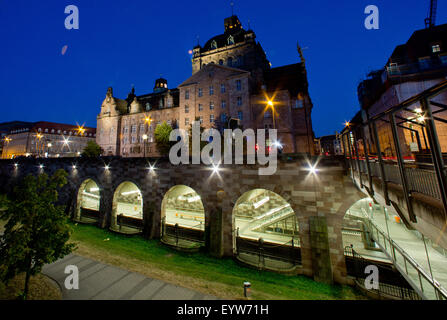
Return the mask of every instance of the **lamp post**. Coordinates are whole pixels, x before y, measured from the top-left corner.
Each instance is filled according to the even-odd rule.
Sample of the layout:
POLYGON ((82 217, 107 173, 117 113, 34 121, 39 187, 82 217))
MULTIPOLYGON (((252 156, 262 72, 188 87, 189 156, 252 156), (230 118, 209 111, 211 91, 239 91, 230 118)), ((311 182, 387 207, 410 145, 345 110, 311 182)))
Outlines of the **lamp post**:
POLYGON ((47 145, 48 149, 47 147, 48 153, 48 157, 50 157, 50 148, 52 147, 52 143, 50 141, 47 145))
POLYGON ((267 105, 271 108, 272 112, 273 122, 273 128, 276 129, 275 117, 275 113, 274 102, 272 100, 268 100, 267 105))
POLYGON ((146 156, 146 142, 148 138, 147 134, 145 134, 141 137, 143 138, 144 146, 144 159, 146 156))
POLYGON ((9 143, 12 139, 8 137, 5 137, 4 140, 6 142, 5 157, 8 158, 8 155, 7 150, 9 146, 9 143))

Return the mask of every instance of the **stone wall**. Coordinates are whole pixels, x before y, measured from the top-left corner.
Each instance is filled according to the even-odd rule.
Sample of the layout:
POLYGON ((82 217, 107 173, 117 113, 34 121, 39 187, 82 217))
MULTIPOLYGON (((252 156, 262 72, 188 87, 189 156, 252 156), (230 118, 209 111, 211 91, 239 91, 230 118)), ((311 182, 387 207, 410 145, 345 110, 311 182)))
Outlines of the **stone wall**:
POLYGON ((141 189, 143 200, 143 215, 145 219, 145 237, 156 238, 160 237, 161 219, 161 206, 164 195, 174 185, 185 185, 194 189, 200 196, 205 210, 206 228, 213 230, 222 226, 222 237, 210 237, 222 243, 222 249, 216 248, 216 243, 211 246, 215 255, 233 256, 234 226, 233 209, 239 197, 248 191, 258 188, 269 190, 276 193, 289 202, 297 217, 299 223, 302 263, 301 273, 310 276, 314 276, 315 268, 312 257, 313 246, 310 235, 310 217, 325 217, 328 234, 327 238, 332 274, 333 281, 344 284, 346 275, 341 229, 345 212, 351 205, 364 196, 356 188, 350 178, 345 175, 345 171, 340 162, 326 159, 321 160, 318 164, 318 172, 314 175, 308 172, 308 161, 314 162, 318 159, 294 158, 283 156, 283 160, 278 160, 278 169, 273 176, 258 176, 258 165, 222 165, 219 173, 214 173, 209 167, 202 165, 190 165, 174 166, 166 159, 123 158, 109 157, 90 159, 75 158, 57 159, 26 159, 17 160, 18 166, 14 167, 14 162, 7 160, 0 161, 0 177, 2 192, 6 192, 28 173, 36 174, 43 171, 50 174, 60 168, 64 169, 68 172, 69 182, 60 192, 60 201, 66 205, 72 215, 76 210, 78 189, 87 178, 94 179, 100 189, 100 219, 98 226, 104 228, 110 227, 113 195, 116 188, 124 181, 131 181, 141 189), (148 170, 148 163, 155 164, 155 171, 148 170), (110 169, 105 169, 106 164, 110 169))

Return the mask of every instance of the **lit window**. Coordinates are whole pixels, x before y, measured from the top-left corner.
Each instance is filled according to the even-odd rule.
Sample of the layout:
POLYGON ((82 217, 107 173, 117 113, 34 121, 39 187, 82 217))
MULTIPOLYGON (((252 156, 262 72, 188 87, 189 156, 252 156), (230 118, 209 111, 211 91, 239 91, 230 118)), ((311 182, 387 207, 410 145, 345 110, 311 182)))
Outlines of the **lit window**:
POLYGON ((435 53, 440 52, 441 50, 440 45, 438 44, 434 45, 432 47, 432 52, 435 53))
POLYGON ((228 41, 228 45, 230 45, 234 44, 234 37, 230 35, 228 38, 227 43, 228 41))
POLYGON ((210 117, 210 123, 213 123, 214 121, 214 114, 211 114, 210 117))
POLYGON ((146 104, 146 111, 147 111, 151 110, 151 106, 149 102, 147 103, 146 104))

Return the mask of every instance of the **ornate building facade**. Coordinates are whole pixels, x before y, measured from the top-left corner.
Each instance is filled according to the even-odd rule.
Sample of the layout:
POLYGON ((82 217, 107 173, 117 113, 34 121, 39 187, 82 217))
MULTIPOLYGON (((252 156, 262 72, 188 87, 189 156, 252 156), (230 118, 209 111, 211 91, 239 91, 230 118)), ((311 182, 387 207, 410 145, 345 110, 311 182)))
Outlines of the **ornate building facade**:
POLYGON ((134 157, 159 155, 155 143, 154 130, 157 124, 166 122, 172 126, 188 130, 193 121, 199 120, 204 128, 214 128, 222 130, 234 122, 242 129, 278 129, 278 141, 282 144, 284 153, 301 153, 314 154, 311 114, 313 106, 309 95, 305 63, 299 47, 301 62, 276 68, 272 68, 254 32, 243 28, 237 16, 234 15, 224 20, 224 33, 211 38, 203 47, 199 45, 193 48, 192 65, 192 76, 181 83, 178 88, 169 89, 165 78, 157 79, 152 93, 136 96, 133 88, 126 99, 120 99, 113 96, 112 88, 109 88, 97 119, 97 142, 104 150, 106 155, 116 155, 134 157))

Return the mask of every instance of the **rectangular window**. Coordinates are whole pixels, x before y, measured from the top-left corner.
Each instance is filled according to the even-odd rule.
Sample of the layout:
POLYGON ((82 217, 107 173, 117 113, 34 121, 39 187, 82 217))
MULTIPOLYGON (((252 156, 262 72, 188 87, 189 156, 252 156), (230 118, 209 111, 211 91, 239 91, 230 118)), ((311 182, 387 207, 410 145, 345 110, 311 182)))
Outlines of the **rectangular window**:
POLYGON ((226 108, 226 101, 224 100, 221 101, 221 106, 222 108, 226 108))
POLYGON ((226 91, 225 84, 221 84, 221 93, 225 93, 226 91))
POLYGON ((225 124, 227 120, 227 116, 224 112, 222 115, 221 113, 221 122, 225 124))
POLYGON ((294 109, 296 109, 303 108, 304 104, 303 105, 304 100, 300 99, 296 99, 293 104, 292 107, 294 109))
POLYGON ((440 52, 441 50, 440 45, 438 44, 434 45, 432 47, 432 52, 435 53, 440 52))
POLYGON ((238 111, 238 119, 242 121, 243 119, 243 112, 242 111, 238 111))
POLYGON ((201 125, 203 122, 203 116, 200 116, 199 119, 201 125))
POLYGON ((189 113, 189 106, 187 105, 185 105, 185 111, 183 112, 188 113, 189 113))
POLYGON ((214 94, 214 90, 213 86, 210 86, 209 89, 209 95, 213 95, 214 94))
POLYGON ((140 124, 140 132, 144 132, 144 124, 140 124))
POLYGON ((189 118, 185 118, 185 125, 189 125, 189 118))
POLYGON ((210 110, 214 110, 214 102, 210 102, 210 110))
POLYGON ((241 80, 236 80, 236 89, 239 91, 241 91, 241 87, 242 89, 241 84, 241 80))
POLYGON ((136 125, 132 125, 131 127, 131 131, 132 133, 136 133, 137 129, 137 126, 136 125))
POLYGON ((203 110, 203 105, 201 104, 198 105, 198 110, 201 111, 203 110))
POLYGON ((214 121, 214 114, 211 114, 210 117, 210 123, 213 123, 214 121))
POLYGON ((198 91, 198 96, 201 97, 203 96, 203 92, 202 88, 199 88, 198 91))
POLYGON ((128 133, 128 127, 126 127, 128 126, 124 127, 123 131, 124 129, 124 133, 128 133))
POLYGON ((185 100, 188 100, 189 98, 189 90, 185 90, 185 100))
POLYGON ((240 106, 242 105, 242 98, 241 97, 237 97, 237 105, 240 106))
POLYGON ((445 65, 447 64, 447 54, 440 56, 441 63, 445 65))

